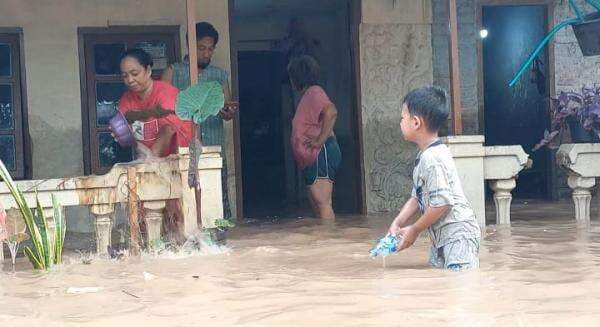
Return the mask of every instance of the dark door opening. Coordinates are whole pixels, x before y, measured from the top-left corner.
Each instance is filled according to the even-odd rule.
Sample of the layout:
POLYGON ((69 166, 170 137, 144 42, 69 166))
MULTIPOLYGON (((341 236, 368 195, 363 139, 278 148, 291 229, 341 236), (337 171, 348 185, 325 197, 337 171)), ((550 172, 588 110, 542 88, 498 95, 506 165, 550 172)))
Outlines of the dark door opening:
POLYGON ((548 109, 549 84, 548 55, 547 50, 540 54, 531 70, 512 88, 508 88, 508 83, 520 67, 547 32, 547 7, 542 5, 529 5, 525 6, 483 6, 482 11, 482 27, 488 31, 488 36, 482 40, 483 57, 484 109, 486 145, 521 145, 533 161, 533 168, 521 171, 519 181, 513 193, 518 198, 551 198, 552 163, 550 150, 545 149, 532 152, 533 147, 543 135, 549 124, 548 109))
POLYGON ((243 108, 240 112, 240 133, 243 176, 242 181, 244 196, 245 217, 263 217, 275 214, 283 210, 285 195, 284 189, 285 175, 285 166, 283 154, 283 135, 281 123, 281 80, 283 75, 284 59, 282 54, 274 51, 240 51, 238 55, 239 89, 239 97, 240 103, 243 108))
POLYGON ((233 75, 237 80, 237 87, 240 104, 240 142, 243 216, 256 218, 277 216, 294 217, 309 215, 310 210, 305 187, 293 159, 290 141, 291 125, 297 103, 301 95, 291 89, 286 72, 287 61, 292 49, 298 50, 298 40, 302 40, 301 45, 309 45, 309 54, 315 57, 321 66, 321 85, 338 109, 338 117, 334 131, 341 149, 343 158, 341 166, 337 173, 333 196, 333 205, 336 213, 360 213, 363 207, 359 112, 356 82, 357 30, 359 1, 353 0, 292 0, 272 2, 257 2, 231 0, 231 32, 233 55, 237 60, 233 75))

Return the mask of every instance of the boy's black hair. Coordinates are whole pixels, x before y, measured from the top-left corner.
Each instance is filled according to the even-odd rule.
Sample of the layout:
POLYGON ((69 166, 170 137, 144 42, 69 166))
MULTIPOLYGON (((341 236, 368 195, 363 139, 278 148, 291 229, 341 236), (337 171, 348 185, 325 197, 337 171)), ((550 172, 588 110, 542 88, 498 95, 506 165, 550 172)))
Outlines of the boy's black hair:
MULTIPOLYGON (((205 37, 209 37, 213 39, 214 41, 214 46, 216 46, 219 40, 219 34, 217 30, 215 29, 213 25, 207 22, 199 22, 195 24, 196 36, 196 40, 199 40, 205 37)), ((186 31, 186 41, 188 41, 188 34, 186 31)))
POLYGON ((438 132, 442 126, 448 122, 449 112, 447 94, 443 88, 431 85, 427 85, 410 91, 404 98, 402 103, 406 105, 411 116, 416 116, 421 118, 425 123, 427 129, 432 132, 438 132))
POLYGON ((131 48, 122 53, 120 59, 121 61, 127 57, 135 58, 140 64, 142 66, 147 69, 148 68, 153 66, 153 61, 151 56, 144 50, 140 48, 131 48))
POLYGON ((287 68, 289 76, 297 90, 302 90, 308 87, 319 84, 320 72, 320 68, 317 62, 313 57, 307 55, 303 55, 294 58, 291 60, 287 68))

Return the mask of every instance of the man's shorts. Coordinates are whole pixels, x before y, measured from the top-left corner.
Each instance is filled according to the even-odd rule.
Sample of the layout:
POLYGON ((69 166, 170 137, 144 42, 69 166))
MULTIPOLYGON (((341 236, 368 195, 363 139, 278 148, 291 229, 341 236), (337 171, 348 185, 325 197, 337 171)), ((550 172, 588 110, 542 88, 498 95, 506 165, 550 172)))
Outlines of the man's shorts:
POLYGON ((430 258, 429 263, 436 268, 441 268, 459 271, 465 269, 479 268, 479 250, 480 240, 474 238, 472 239, 462 239, 448 244, 440 248, 431 247, 430 258))
POLYGON ((302 170, 302 175, 306 186, 313 185, 318 178, 326 178, 333 182, 334 182, 336 173, 341 163, 342 157, 340 148, 335 137, 331 136, 327 140, 321 149, 317 159, 312 165, 307 167, 302 170))

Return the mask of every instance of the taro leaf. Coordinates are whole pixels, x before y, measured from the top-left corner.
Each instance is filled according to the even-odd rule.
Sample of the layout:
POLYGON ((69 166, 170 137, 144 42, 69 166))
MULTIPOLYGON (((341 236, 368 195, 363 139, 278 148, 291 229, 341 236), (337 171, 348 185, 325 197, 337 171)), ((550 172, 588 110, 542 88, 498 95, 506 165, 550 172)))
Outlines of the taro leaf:
POLYGON ((206 82, 193 85, 185 90, 180 92, 177 97, 176 112, 181 119, 188 120, 193 120, 196 124, 200 124, 209 117, 217 114, 224 107, 224 95, 222 86, 217 82, 206 82))

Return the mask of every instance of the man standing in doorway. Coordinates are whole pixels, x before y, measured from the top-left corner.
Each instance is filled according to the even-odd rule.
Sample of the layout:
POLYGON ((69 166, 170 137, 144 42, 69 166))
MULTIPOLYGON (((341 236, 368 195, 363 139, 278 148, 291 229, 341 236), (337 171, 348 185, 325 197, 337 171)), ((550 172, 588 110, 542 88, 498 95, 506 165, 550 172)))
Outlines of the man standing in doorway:
MULTIPOLYGON (((201 129, 202 137, 202 143, 205 145, 219 145, 222 149, 223 162, 222 177, 224 218, 229 219, 232 217, 228 194, 227 180, 226 157, 226 146, 223 120, 232 120, 236 113, 238 108, 237 102, 232 101, 231 96, 228 79, 228 73, 224 70, 211 64, 212 57, 219 40, 219 35, 216 29, 209 22, 198 22, 196 26, 197 56, 198 74, 198 83, 213 82, 217 82, 222 85, 225 97, 225 105, 217 117, 210 117, 202 123, 201 129)), ((189 64, 189 59, 186 55, 183 62, 172 64, 162 73, 161 80, 168 82, 180 90, 184 90, 190 86, 189 64)))

